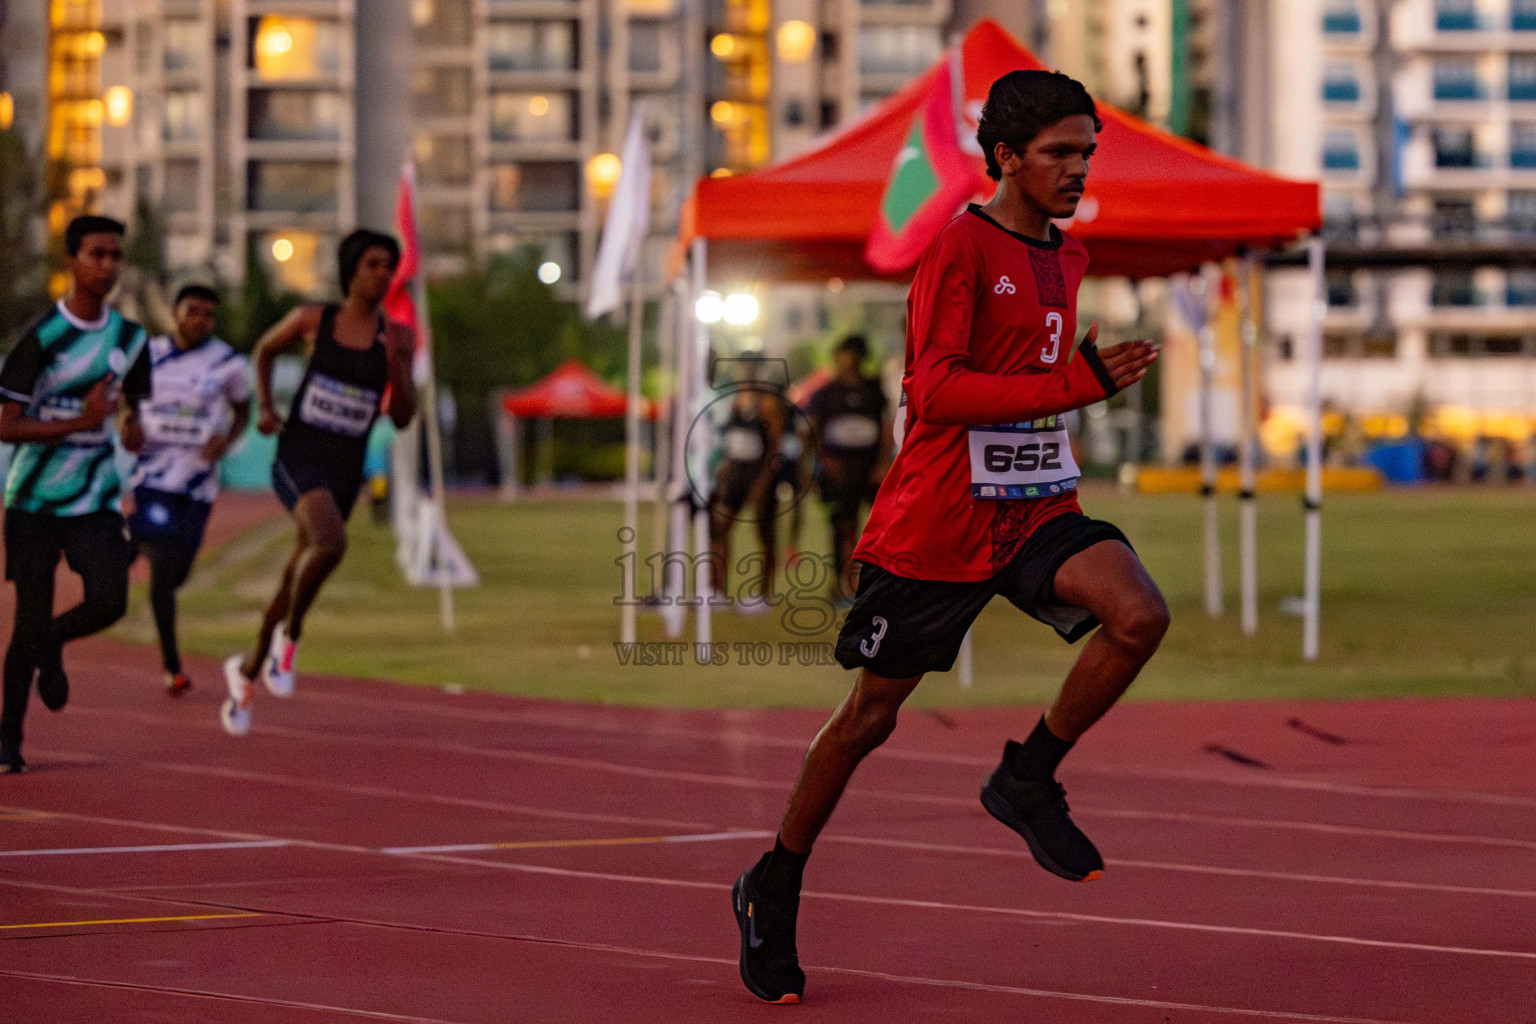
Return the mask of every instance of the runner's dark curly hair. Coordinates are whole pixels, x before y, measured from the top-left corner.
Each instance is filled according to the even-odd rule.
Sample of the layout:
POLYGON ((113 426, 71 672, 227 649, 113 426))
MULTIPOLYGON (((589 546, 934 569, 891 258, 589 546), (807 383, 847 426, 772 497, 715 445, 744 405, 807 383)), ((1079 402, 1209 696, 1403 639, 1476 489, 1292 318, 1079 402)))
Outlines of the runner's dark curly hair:
POLYGON ((1092 97, 1081 83, 1060 72, 1037 70, 1016 70, 993 82, 982 111, 977 133, 977 140, 985 154, 988 175, 994 180, 1001 180, 1001 171, 994 154, 996 144, 1002 142, 1019 152, 1046 127, 1069 116, 1087 115, 1093 118, 1095 130, 1102 130, 1092 97))
POLYGON ((401 249, 397 240, 390 235, 363 228, 356 230, 343 239, 338 250, 338 261, 339 279, 343 295, 347 294, 358 267, 367 251, 375 247, 383 248, 390 253, 392 266, 397 268, 401 258, 401 249))

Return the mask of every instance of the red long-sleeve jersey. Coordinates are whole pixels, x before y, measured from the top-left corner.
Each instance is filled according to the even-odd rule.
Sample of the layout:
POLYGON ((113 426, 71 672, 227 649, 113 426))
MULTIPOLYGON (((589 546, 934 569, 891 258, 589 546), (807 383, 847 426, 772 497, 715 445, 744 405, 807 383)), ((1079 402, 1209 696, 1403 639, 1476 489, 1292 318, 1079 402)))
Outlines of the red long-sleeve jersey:
POLYGON ((903 576, 928 580, 971 581, 991 578, 1012 559, 1029 535, 1052 516, 1079 510, 1074 486, 1038 498, 989 499, 975 497, 968 428, 1043 419, 1100 401, 1113 392, 1113 382, 1091 345, 1074 350, 1077 291, 1088 265, 1088 252, 1078 241, 1054 228, 1049 243, 1010 232, 973 205, 947 226, 924 253, 909 294, 903 391, 906 403, 903 446, 876 496, 871 516, 853 557, 903 576))

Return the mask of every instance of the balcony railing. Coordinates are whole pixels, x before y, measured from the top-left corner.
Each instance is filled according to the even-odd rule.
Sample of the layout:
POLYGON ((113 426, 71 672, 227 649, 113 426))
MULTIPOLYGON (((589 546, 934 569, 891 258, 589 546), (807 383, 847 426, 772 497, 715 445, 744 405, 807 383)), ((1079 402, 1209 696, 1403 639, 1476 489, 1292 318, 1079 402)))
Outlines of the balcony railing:
POLYGON ((1438 101, 1454 101, 1479 100, 1488 98, 1488 90, 1481 82, 1471 79, 1437 79, 1433 86, 1433 98, 1438 101))
POLYGON ((1324 80, 1322 87, 1322 95, 1325 102, 1348 103, 1358 103, 1361 97, 1361 87, 1357 80, 1324 80))
POLYGON ((1322 17, 1322 25, 1324 33, 1329 34, 1350 35, 1359 34, 1362 30, 1362 20, 1358 11, 1330 11, 1324 13, 1322 17))
POLYGON ((1473 31, 1487 27, 1486 23, 1470 5, 1452 4, 1437 5, 1435 16, 1435 24, 1438 31, 1473 31))

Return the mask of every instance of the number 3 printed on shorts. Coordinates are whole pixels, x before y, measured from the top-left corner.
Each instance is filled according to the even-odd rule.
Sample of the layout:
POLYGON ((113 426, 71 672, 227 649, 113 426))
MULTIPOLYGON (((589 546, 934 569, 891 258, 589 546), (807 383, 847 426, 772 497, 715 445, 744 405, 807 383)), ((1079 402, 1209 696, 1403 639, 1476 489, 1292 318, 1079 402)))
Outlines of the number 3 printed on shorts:
POLYGON ((1051 330, 1049 348, 1041 353, 1041 362, 1047 364, 1053 364, 1058 359, 1061 335, 1063 331, 1064 322, 1061 312, 1049 312, 1046 317, 1046 327, 1051 330))
POLYGON ((875 657, 888 627, 888 621, 882 616, 873 616, 872 621, 874 628, 870 637, 860 643, 860 651, 866 657, 871 658, 875 657))

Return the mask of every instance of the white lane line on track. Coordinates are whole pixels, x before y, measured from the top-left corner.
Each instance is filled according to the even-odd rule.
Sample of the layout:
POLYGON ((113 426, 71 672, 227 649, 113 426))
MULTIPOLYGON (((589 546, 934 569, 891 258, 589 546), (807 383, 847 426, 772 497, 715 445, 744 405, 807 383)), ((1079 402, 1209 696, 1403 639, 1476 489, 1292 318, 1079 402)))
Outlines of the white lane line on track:
POLYGON ((51 849, 0 850, 0 857, 23 857, 110 854, 162 853, 286 847, 291 844, 286 840, 273 839, 211 843, 67 848, 51 849))
POLYGON ((0 976, 45 983, 170 995, 198 999, 240 1003, 337 1014, 351 1017, 398 1022, 402 1024, 463 1024, 436 1018, 429 1018, 298 1001, 214 991, 111 981, 41 973, 0 969, 0 976))
MULTIPOLYGON (((1190 1012, 1270 1020, 1302 1021, 1311 1024, 1407 1024, 1401 1021, 1327 1015, 1111 996, 907 975, 838 966, 815 966, 808 968, 811 975, 830 974, 865 978, 891 983, 1052 1000, 1190 1012)), ((341 1007, 223 993, 106 981, 0 969, 0 975, 51 983, 119 989, 341 1013, 345 1015, 402 1022, 406 1024, 456 1024, 449 1021, 341 1007)), ((493 936, 563 949, 734 968, 738 963, 731 959, 526 935, 493 936)))
POLYGON ((679 828, 707 828, 709 823, 660 818, 651 818, 549 809, 540 807, 408 791, 387 787, 365 786, 304 777, 290 776, 205 765, 152 761, 135 763, 141 766, 186 774, 358 795, 416 801, 452 807, 555 820, 679 828))
POLYGON ((404 847, 381 848, 380 853, 398 855, 530 849, 584 848, 615 846, 698 843, 772 838, 774 833, 761 830, 748 831, 731 831, 643 837, 610 837, 590 839, 573 839, 404 847))
MULTIPOLYGON (((1125 919, 924 901, 834 893, 809 892, 802 895, 834 901, 1042 919, 1068 920, 1080 923, 1116 924, 1344 944, 1412 951, 1526 959, 1536 959, 1536 953, 1415 944, 1275 930, 1206 925, 1150 919, 1125 919)), ((403 858, 551 876, 681 888, 725 891, 730 887, 722 883, 574 870, 435 854, 414 854, 403 858)), ((1276 1019, 1289 1019, 1360 1024, 1397 1024, 1388 1022, 1293 1013, 1144 1001, 1148 1006, 1177 1007, 1276 1019)), ((942 979, 920 979, 869 971, 829 968, 834 972, 982 991, 994 989, 1028 995, 1037 991, 942 979)), ((380 853, 376 850, 313 842, 291 841, 291 845, 349 852, 380 853)), ((1119 998, 1067 993, 1050 993, 1040 990, 1039 995, 1111 1003, 1125 1002, 1119 998)), ((50 812, 59 817, 121 825, 137 823, 50 812)), ((176 831, 211 831, 184 827, 138 823, 145 827, 176 831)), ((663 958, 711 960, 706 958, 660 953, 663 958)), ((551 943, 578 946, 585 944, 549 938, 551 943)), ((28 808, 0 808, 4 811, 40 813, 28 808)), ((33 886, 0 878, 0 885, 33 886)), ((155 902, 178 902, 170 899, 151 899, 155 902)))
MULTIPOLYGON (((382 787, 370 787, 210 766, 142 760, 135 765, 178 772, 372 796, 411 800, 542 817, 588 820, 669 828, 709 828, 710 823, 569 812, 418 793, 382 787)), ((1459 833, 1423 832, 1292 820, 1077 806, 1077 812, 1089 816, 1224 826, 1238 828, 1274 829, 1442 844, 1464 844, 1536 851, 1536 841, 1459 833)), ((474 748, 457 751, 504 759, 557 764, 561 767, 660 780, 783 792, 783 784, 738 776, 655 769, 585 758, 474 748)), ((975 811, 977 805, 973 799, 848 787, 847 796, 975 811)), ((407 740, 395 741, 294 730, 273 730, 288 737, 365 745, 420 745, 407 740)), ((430 744, 434 747, 454 747, 458 745, 430 744)))
MULTIPOLYGON (((1536 961, 1536 952, 1414 943, 1285 930, 1061 912, 901 898, 803 890, 802 897, 849 903, 1079 923, 1148 928, 1334 944, 1427 953, 1536 961)), ((620 874, 443 855, 427 854, 423 858, 525 873, 633 884, 726 891, 731 887, 724 883, 620 874)))
MULTIPOLYGON (((639 738, 666 736, 734 746, 750 745, 804 752, 814 735, 809 733, 802 739, 732 731, 717 731, 670 726, 632 727, 546 712, 508 712, 457 708, 437 703, 366 697, 311 691, 306 696, 319 702, 486 723, 522 724, 639 738)), ((1131 779, 1157 778, 1227 786, 1288 789, 1377 798, 1482 804, 1536 809, 1536 796, 1449 789, 1443 790, 1393 786, 1376 786, 1273 774, 1223 776, 1196 771, 1144 765, 1100 765, 1074 761, 1073 772, 1131 779)), ((871 757, 989 769, 996 766, 997 758, 968 755, 950 755, 882 746, 871 757)))
MULTIPOLYGON (((1438 883, 1318 875, 1314 874, 1111 858, 1106 860, 1107 865, 1116 867, 1281 881, 1473 895, 1536 899, 1536 891, 1494 888, 1438 883)), ((962 855, 1034 860, 1029 851, 1023 848, 998 848, 943 844, 828 833, 822 835, 818 841, 844 844, 962 855)))

